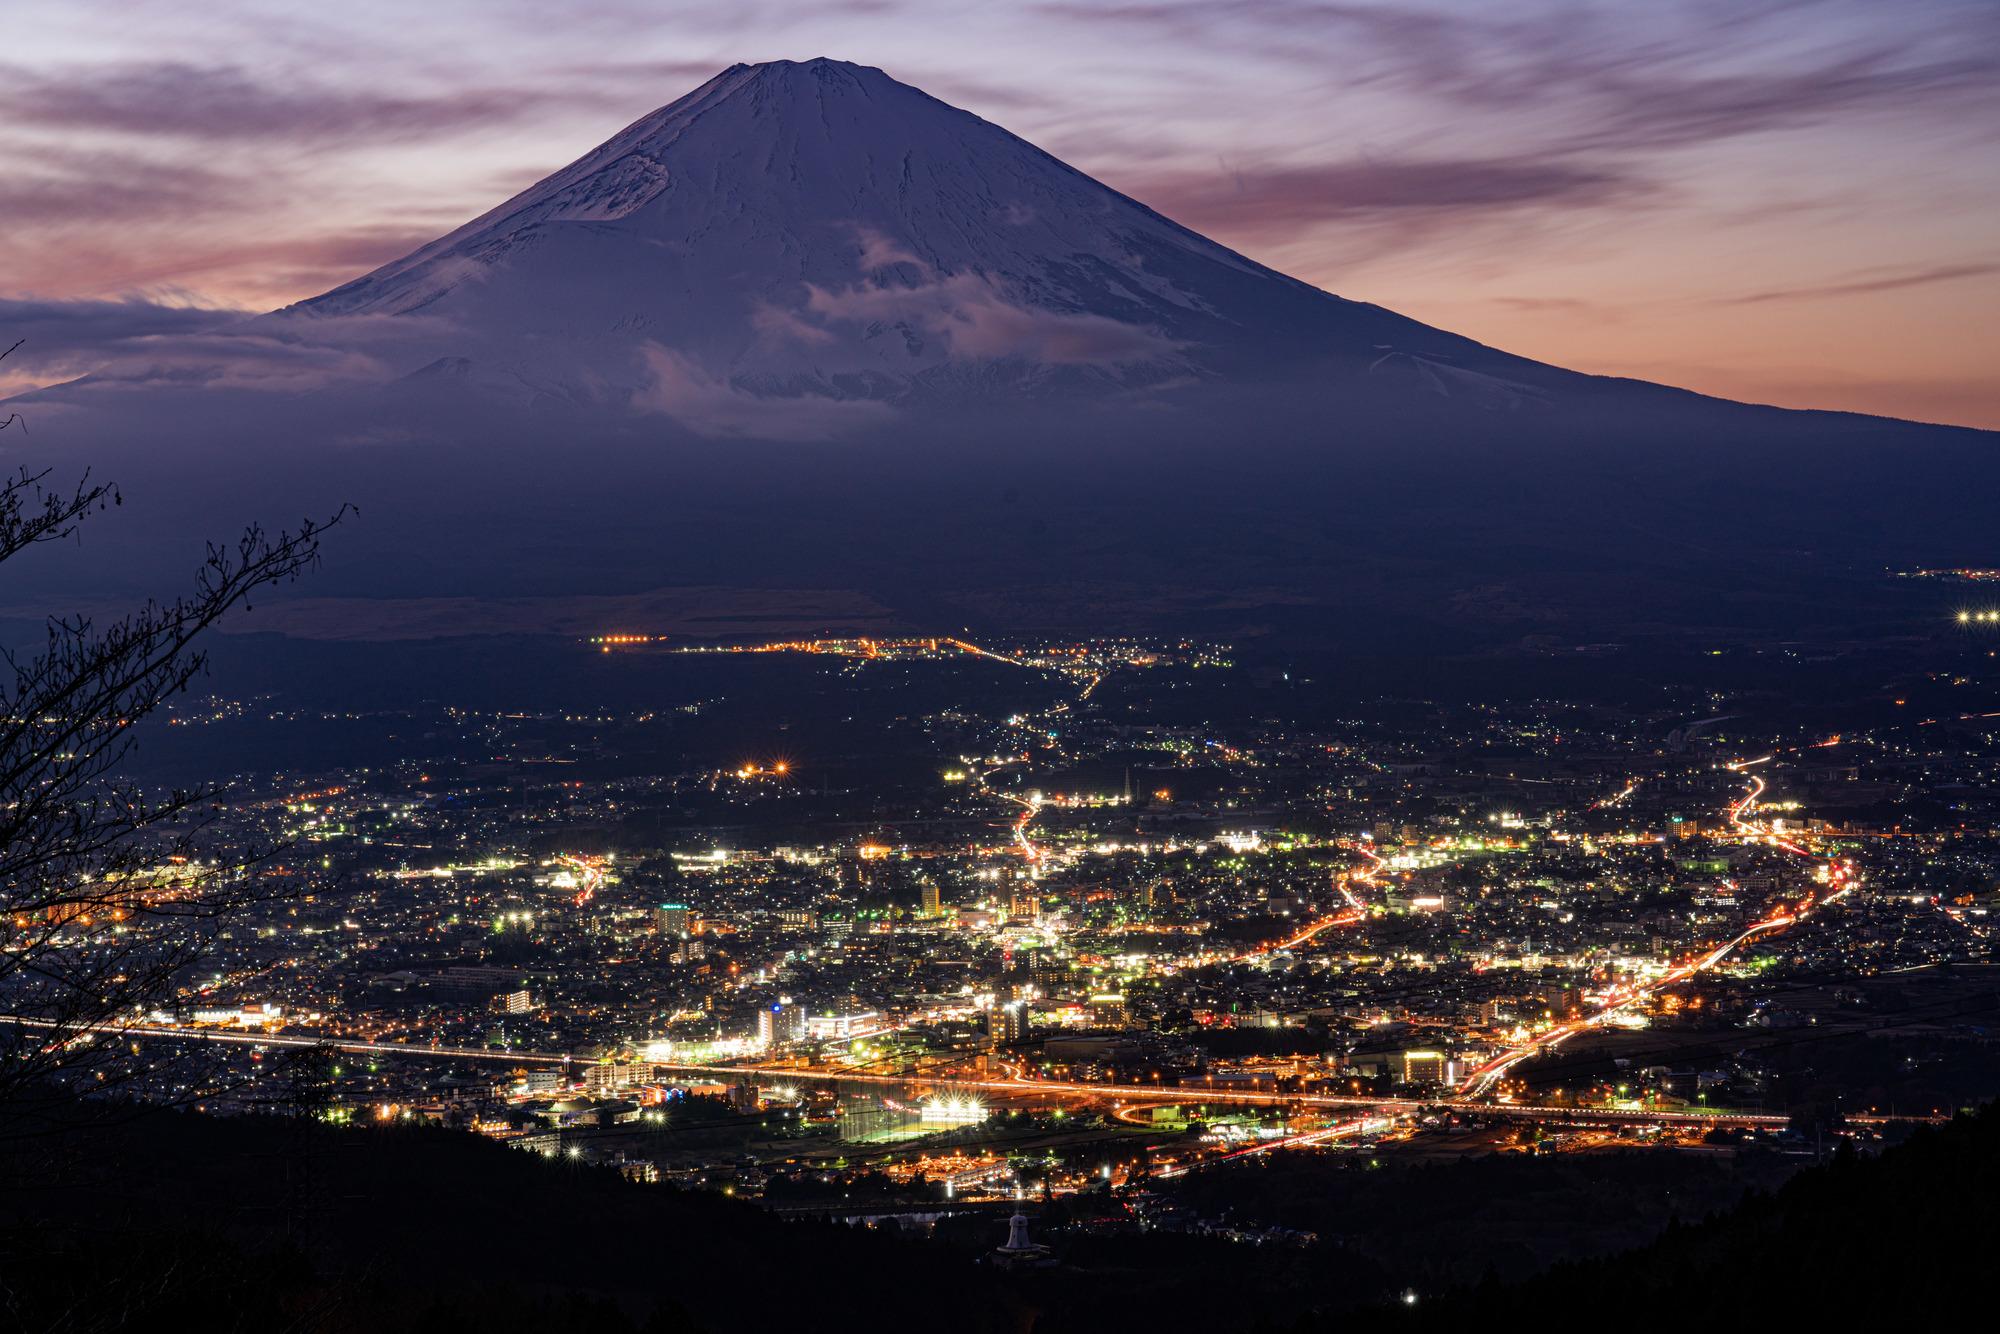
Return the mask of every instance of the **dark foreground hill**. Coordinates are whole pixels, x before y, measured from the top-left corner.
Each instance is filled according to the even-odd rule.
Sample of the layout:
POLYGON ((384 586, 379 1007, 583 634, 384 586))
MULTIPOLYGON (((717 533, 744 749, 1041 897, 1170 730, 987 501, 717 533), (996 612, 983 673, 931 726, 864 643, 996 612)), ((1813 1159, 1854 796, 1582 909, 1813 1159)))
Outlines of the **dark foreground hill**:
POLYGON ((1437 1301, 1419 1300, 1394 1327, 1430 1330, 1525 1327, 1555 1319, 1626 1317, 1691 1329, 1831 1329, 1900 1328, 1956 1310, 1970 1311, 1988 1284, 1994 1232, 1991 1202, 2000 1183, 2000 1108, 1992 1105, 1868 1160, 1840 1153, 1826 1164, 1801 1173, 1773 1194, 1752 1196, 1732 1210, 1692 1226, 1674 1226, 1649 1246, 1602 1260, 1559 1266, 1541 1277, 1512 1286, 1493 1283, 1437 1301))
POLYGON ((635 1185, 611 1171, 543 1160, 463 1133, 432 1130, 305 1131, 285 1120, 171 1114, 86 1133, 63 1142, 61 1163, 43 1164, 33 1143, 7 1155, 6 1222, 0 1226, 0 1281, 8 1290, 0 1330, 200 1329, 220 1334, 483 1331, 552 1334, 774 1329, 833 1330, 916 1326, 929 1312, 971 1306, 953 1323, 972 1332, 1012 1329, 999 1294, 957 1265, 945 1273, 890 1237, 833 1225, 793 1225, 725 1197, 635 1185))
MULTIPOLYGON (((1987 1203, 2000 1179, 2000 1116, 1989 1109, 1866 1161, 1837 1159, 1702 1223, 1672 1226, 1650 1246, 1518 1283, 1423 1295, 1413 1308, 1395 1300, 1406 1279, 1363 1253, 1374 1210, 1359 1209, 1347 1245, 1251 1245, 1189 1235, 1101 1235, 1053 1227, 1058 1217, 1090 1218, 1090 1201, 1067 1201, 1043 1221, 1066 1263, 1056 1271, 1008 1276, 978 1264, 994 1219, 963 1219, 926 1241, 816 1221, 784 1221, 738 1200, 633 1184, 607 1171, 541 1160, 461 1133, 402 1130, 300 1132, 287 1122, 159 1115, 62 1142, 15 1145, 0 1156, 0 1330, 388 1331, 566 1334, 570 1331, 878 1330, 947 1324, 961 1331, 1117 1331, 1185 1327, 1320 1330, 1352 1319, 1427 1329, 1486 1322, 1668 1311, 1698 1327, 1822 1319, 1841 1328, 1973 1294, 1988 1238, 1987 1203)), ((1482 1231, 1511 1215, 1475 1193, 1452 1209, 1482 1231)), ((1396 1172, 1379 1172, 1386 1193, 1406 1193, 1396 1172)), ((1593 1159, 1607 1175, 1624 1171, 1617 1156, 1593 1159)), ((1507 1195, 1506 1175, 1487 1174, 1495 1195, 1507 1195)), ((1515 1231, 1537 1231, 1538 1220, 1515 1218, 1515 1231)))

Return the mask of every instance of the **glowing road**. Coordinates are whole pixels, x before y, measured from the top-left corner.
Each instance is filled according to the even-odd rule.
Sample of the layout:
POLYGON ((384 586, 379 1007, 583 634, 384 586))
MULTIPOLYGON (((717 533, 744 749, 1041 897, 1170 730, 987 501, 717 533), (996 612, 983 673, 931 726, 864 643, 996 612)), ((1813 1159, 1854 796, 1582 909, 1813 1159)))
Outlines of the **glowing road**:
POLYGON ((1227 1164, 1278 1150, 1304 1147, 1391 1129, 1397 1123, 1388 1116, 1368 1116, 1335 1123, 1315 1130, 1285 1136, 1227 1152, 1209 1158, 1162 1168, 1154 1173, 1155 1177, 1170 1178, 1185 1175, 1192 1170, 1227 1164))
MULTIPOLYGON (((905 1088, 949 1085, 952 1089, 1030 1098, 1060 1097, 1093 1101, 1371 1110, 1385 1116, 1448 1112, 1512 1119, 1584 1123, 1644 1124, 1665 1123, 1734 1126, 1782 1126, 1789 1123, 1784 1114, 1729 1111, 1543 1107, 1482 1102, 1472 1098, 1421 1099, 1237 1089, 1193 1084, 1171 1086, 963 1077, 948 1074, 902 1075, 736 1063, 646 1062, 656 1072, 703 1079, 744 1078, 790 1084, 872 1085, 905 1088)), ((347 1054, 400 1056, 422 1060, 473 1061, 515 1066, 561 1066, 586 1063, 567 1053, 488 1049, 139 1024, 103 1024, 89 1031, 122 1039, 154 1039, 271 1048, 322 1048, 347 1054)), ((1850 1116, 1855 1123, 1931 1122, 1937 1117, 1850 1116)), ((51 1030, 59 1025, 28 1016, 0 1015, 0 1022, 51 1030)))
MULTIPOLYGON (((1845 896, 1852 888, 1850 864, 1827 859, 1829 892, 1823 895, 1807 894, 1795 907, 1780 910, 1748 926, 1730 940, 1672 968, 1653 980, 1614 989, 1598 1011, 1556 1026, 1501 1054, 1471 1073, 1461 1087, 1461 1096, 1472 1100, 1486 1096, 1509 1071, 1532 1056, 1557 1047, 1578 1034, 1606 1024, 1621 1012, 1661 991, 1715 967, 1747 942, 1787 929, 1819 907, 1845 896)), ((1817 858, 1808 848, 1773 834, 1767 825, 1750 817, 1767 786, 1765 780, 1746 771, 1771 760, 1768 755, 1758 759, 1734 762, 1726 767, 1747 776, 1749 786, 1743 796, 1728 807, 1726 814, 1736 833, 1747 840, 1766 842, 1802 857, 1817 858)))
POLYGON ((1373 850, 1360 842, 1342 844, 1369 859, 1369 865, 1336 874, 1334 884, 1345 905, 1340 911, 1318 918, 1284 939, 1248 950, 1231 957, 1230 962, 1250 962, 1277 951, 1292 949, 1309 942, 1331 928, 1358 924, 1366 917, 1366 907, 1351 887, 1350 881, 1373 886, 1375 877, 1386 864, 1373 850))
POLYGON ((600 859, 568 855, 562 855, 554 859, 574 872, 579 887, 573 901, 575 906, 581 907, 588 903, 602 887, 605 879, 605 872, 600 859))
POLYGON ((1027 830, 1038 813, 1039 803, 1032 798, 1019 798, 1007 796, 1007 800, 1018 802, 1024 809, 1013 823, 1013 836, 1024 858, 1030 862, 1038 862, 1042 855, 1040 851, 1027 836, 1027 830))

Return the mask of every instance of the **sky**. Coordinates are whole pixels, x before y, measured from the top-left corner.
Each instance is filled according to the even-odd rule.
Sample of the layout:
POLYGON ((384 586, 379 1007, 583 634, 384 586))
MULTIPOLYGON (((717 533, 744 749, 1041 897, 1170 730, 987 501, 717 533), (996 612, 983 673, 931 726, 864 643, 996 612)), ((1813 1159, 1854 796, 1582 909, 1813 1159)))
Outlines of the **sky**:
POLYGON ((213 308, 266 309, 324 291, 459 225, 735 62, 827 56, 870 64, 1005 127, 1192 228, 1306 281, 1547 362, 1790 406, 1836 408, 2000 428, 2000 4, 1992 0, 1201 0, 926 1, 352 0, 325 6, 252 0, 10 0, 0 63, 0 348, 26 335, 40 354, 0 365, 0 393, 76 370, 99 338, 200 328, 213 308))

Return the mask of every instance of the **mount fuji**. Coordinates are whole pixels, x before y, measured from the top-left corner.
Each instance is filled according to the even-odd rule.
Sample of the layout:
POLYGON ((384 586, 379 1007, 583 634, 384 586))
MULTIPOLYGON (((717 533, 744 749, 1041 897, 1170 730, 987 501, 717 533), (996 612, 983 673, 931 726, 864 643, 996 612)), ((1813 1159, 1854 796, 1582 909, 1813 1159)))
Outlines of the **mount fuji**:
POLYGON ((1596 637, 1846 624, 1864 605, 1901 615, 1883 569, 1994 564, 1984 497, 2000 492, 2000 462, 1989 433, 1753 406, 1540 364, 1291 279, 1186 229, 997 127, 865 66, 822 60, 734 66, 499 207, 395 261, 311 300, 194 337, 149 339, 124 362, 10 402, 35 423, 31 447, 120 480, 134 537, 67 568, 84 588, 162 568, 160 554, 255 515, 362 506, 315 591, 401 627, 512 624, 520 607, 451 599, 556 598, 566 625, 586 599, 711 590, 643 602, 648 621, 716 635, 787 605, 785 624, 896 624, 1138 629, 1162 623, 1387 639, 1596 637))
POLYGON ((265 321, 310 342, 316 321, 411 316, 409 331, 371 322, 398 374, 471 379, 486 389, 657 412, 705 434, 833 435, 883 425, 896 410, 989 395, 1125 395, 1169 401, 1191 387, 1259 381, 1301 387, 1362 387, 1514 410, 1594 383, 1287 278, 1178 225, 999 128, 866 66, 822 59, 734 66, 507 202, 415 252, 265 321))

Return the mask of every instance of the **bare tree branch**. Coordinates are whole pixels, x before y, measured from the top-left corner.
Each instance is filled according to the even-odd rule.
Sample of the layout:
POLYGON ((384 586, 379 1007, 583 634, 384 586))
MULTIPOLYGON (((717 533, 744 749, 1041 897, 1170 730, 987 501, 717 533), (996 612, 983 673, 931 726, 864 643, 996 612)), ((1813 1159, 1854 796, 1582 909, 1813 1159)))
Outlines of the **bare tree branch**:
MULTIPOLYGON (((4 430, 9 426, 18 424, 21 420, 19 413, 11 413, 3 419, 0 419, 0 430, 4 430)), ((26 339, 18 339, 3 351, 0 351, 0 361, 4 360, 25 343, 26 339)))
MULTIPOLYGON (((191 593, 171 603, 151 603, 106 626, 82 616, 50 618, 43 647, 31 659, 0 649, 0 1016, 0 1124, 0 1134, 15 1134, 55 1118, 80 1093, 116 1088, 138 1068, 118 1030, 181 1004, 188 971, 205 956, 218 927, 258 903, 295 893, 286 878, 261 869, 275 849, 231 848, 207 857, 203 837, 212 822, 217 791, 211 787, 152 794, 118 776, 140 725, 206 668, 197 640, 259 590, 295 580, 317 564, 323 532, 348 514, 345 506, 330 519, 274 534, 252 525, 235 543, 210 546, 191 593)), ((45 489, 46 472, 23 472, 0 483, 0 563, 31 546, 69 535, 86 516, 119 502, 115 488, 83 479, 73 489, 45 489)))

